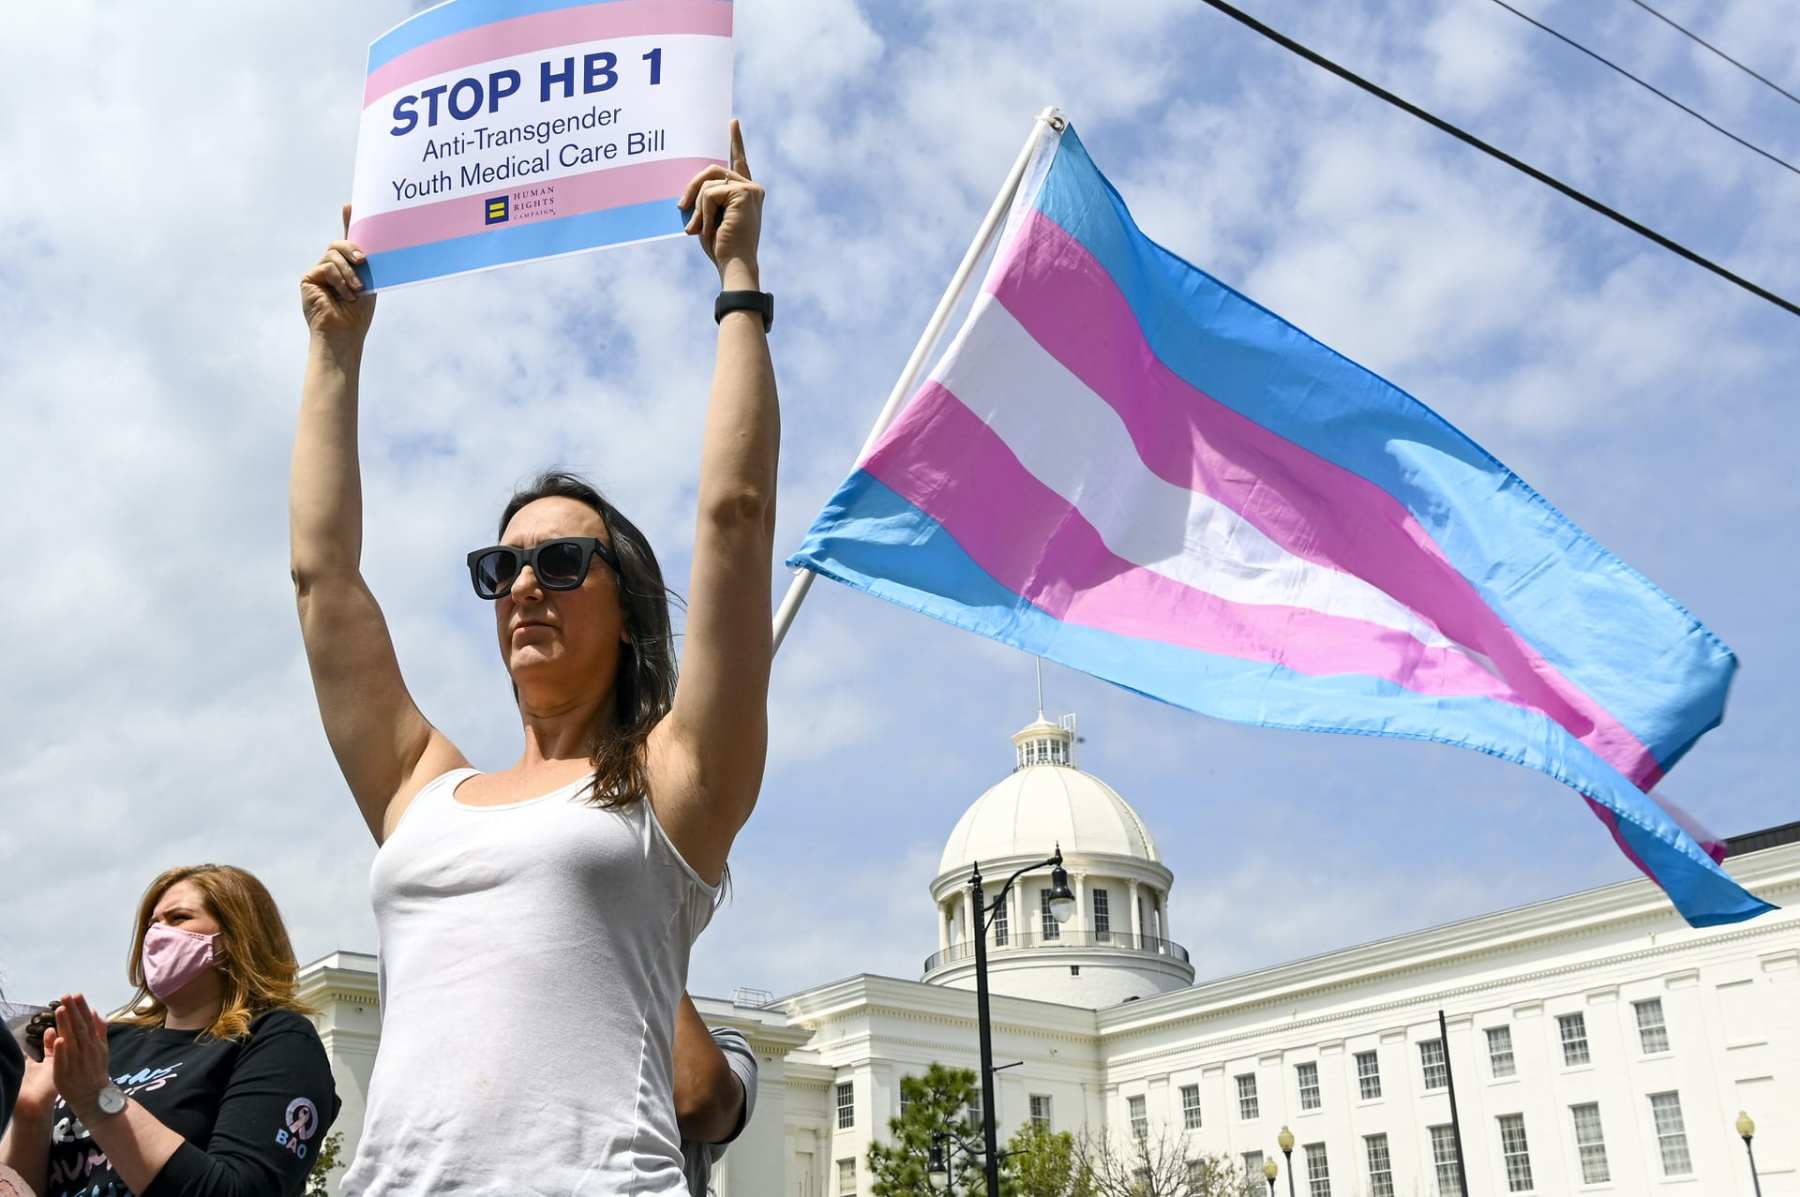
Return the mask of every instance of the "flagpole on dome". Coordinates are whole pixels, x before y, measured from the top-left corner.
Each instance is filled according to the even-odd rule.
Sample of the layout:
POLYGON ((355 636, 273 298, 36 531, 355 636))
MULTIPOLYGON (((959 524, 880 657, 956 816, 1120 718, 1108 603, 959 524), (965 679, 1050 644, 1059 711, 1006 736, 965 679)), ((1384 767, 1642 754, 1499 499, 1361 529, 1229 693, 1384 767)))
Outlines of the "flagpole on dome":
MULTIPOLYGON (((994 240, 1035 151, 1045 135, 1059 135, 1067 126, 1067 120, 1055 105, 1045 107, 1035 117, 1031 131, 965 255, 856 457, 859 462, 872 448, 916 388, 920 372, 932 358, 976 268, 994 240)), ((817 574, 804 568, 798 570, 774 617, 772 653, 778 651, 817 574)))

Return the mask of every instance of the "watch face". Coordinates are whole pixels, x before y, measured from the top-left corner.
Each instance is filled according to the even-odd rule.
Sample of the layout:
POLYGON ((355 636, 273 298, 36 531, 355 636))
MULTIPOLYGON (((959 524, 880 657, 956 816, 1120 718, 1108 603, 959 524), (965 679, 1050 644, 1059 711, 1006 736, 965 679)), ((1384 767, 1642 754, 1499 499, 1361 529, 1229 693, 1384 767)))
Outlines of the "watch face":
POLYGON ((97 1102, 102 1112, 109 1115, 120 1113, 125 1109, 127 1102, 125 1094, 114 1085, 109 1085, 100 1091, 97 1098, 97 1102))

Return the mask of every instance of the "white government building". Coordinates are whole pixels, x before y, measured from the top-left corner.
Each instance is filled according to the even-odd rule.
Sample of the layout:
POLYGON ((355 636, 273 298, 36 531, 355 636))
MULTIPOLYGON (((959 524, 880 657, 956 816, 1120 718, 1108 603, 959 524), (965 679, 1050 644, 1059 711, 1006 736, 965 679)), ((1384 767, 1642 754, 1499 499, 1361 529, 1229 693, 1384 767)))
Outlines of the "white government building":
MULTIPOLYGON (((696 998, 704 1018, 743 1030, 762 1059, 755 1118, 714 1172, 718 1197, 830 1197, 871 1192, 866 1150, 899 1112, 900 1080, 934 1062, 977 1067, 975 979, 967 880, 977 860, 990 887, 1061 846, 1079 907, 1066 926, 1044 916, 1049 870, 1027 872, 988 938, 996 1064, 997 1104, 1001 1142, 1030 1118, 1060 1130, 1182 1136, 1192 1154, 1229 1154, 1258 1175, 1270 1157, 1288 1172, 1277 1145, 1281 1128, 1291 1127, 1294 1192, 1312 1197, 1456 1194, 1446 1062, 1453 1073, 1470 1194, 1724 1197, 1754 1192, 1737 1116, 1750 1111, 1762 1197, 1800 1197, 1800 823, 1733 840, 1727 869, 1748 888, 1784 909, 1735 926, 1689 929, 1649 881, 1636 880, 1201 983, 1167 916, 1172 878, 1144 821, 1116 791, 1075 764, 1073 724, 1040 718, 1014 735, 1016 767, 972 803, 950 834, 931 892, 938 946, 916 980, 859 974, 778 999, 742 990, 732 1000, 696 998)), ((338 1124, 352 1153, 379 1034, 374 957, 338 951, 303 970, 345 1104, 338 1124)))

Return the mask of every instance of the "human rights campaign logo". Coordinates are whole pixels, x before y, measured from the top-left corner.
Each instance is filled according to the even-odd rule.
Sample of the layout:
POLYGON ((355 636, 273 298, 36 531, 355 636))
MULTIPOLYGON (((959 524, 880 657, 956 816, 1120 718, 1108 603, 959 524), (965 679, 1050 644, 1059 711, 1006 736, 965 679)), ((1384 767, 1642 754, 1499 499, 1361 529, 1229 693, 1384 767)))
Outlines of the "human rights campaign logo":
POLYGON ((485 200, 485 224, 490 225, 507 222, 510 217, 510 197, 505 195, 485 200))

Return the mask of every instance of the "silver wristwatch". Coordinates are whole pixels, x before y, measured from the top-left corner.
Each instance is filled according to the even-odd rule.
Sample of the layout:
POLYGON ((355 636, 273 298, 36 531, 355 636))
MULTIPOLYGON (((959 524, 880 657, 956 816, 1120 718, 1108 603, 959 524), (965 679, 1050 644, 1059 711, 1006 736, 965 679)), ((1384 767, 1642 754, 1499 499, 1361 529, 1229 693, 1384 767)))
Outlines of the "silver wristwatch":
POLYGON ((99 1110, 103 1115, 110 1116, 122 1113, 127 1105, 127 1095, 115 1084, 109 1083, 97 1093, 96 1103, 99 1110))

